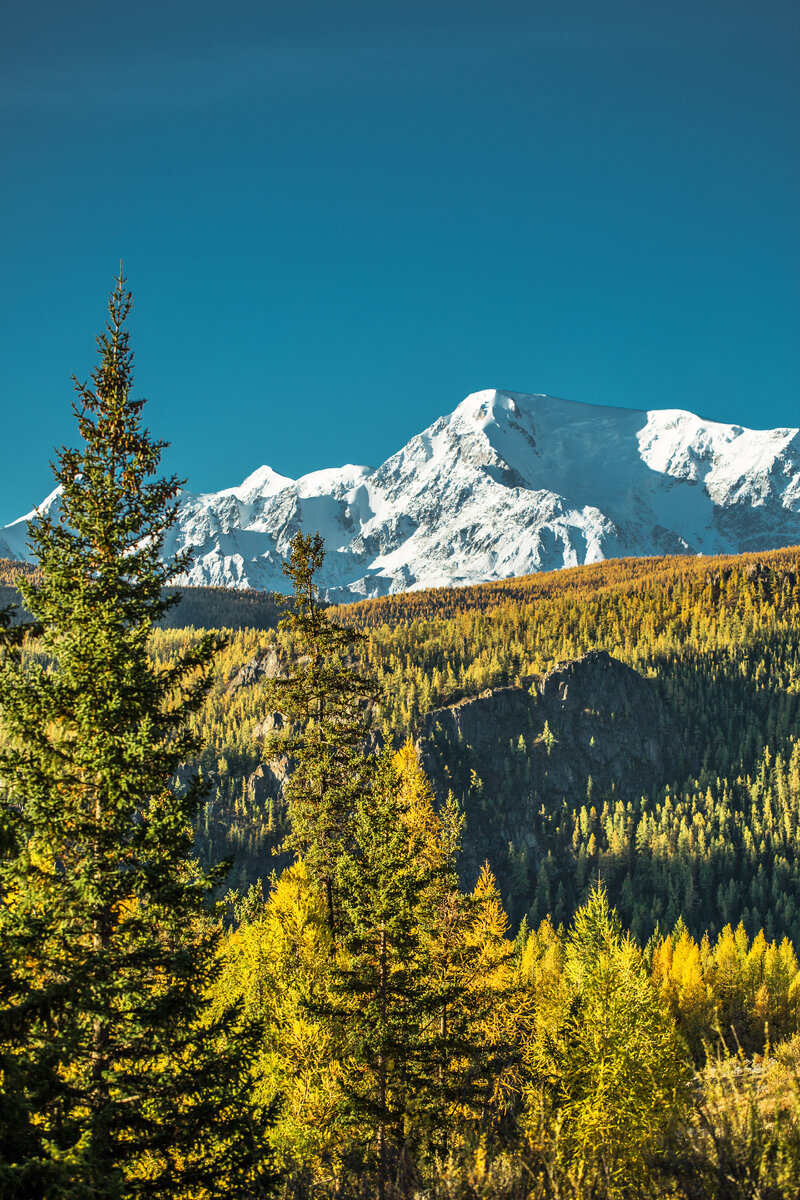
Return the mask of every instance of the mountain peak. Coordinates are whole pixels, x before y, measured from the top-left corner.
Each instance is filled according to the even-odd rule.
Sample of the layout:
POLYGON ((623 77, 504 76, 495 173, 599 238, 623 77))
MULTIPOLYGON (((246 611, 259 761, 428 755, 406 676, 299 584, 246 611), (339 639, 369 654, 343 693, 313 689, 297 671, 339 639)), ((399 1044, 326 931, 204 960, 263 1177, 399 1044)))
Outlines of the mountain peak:
POLYGON ((253 472, 236 488, 230 490, 237 493, 242 498, 253 493, 257 493, 264 497, 274 495, 281 491, 285 487, 290 486, 296 481, 280 474, 267 465, 262 465, 253 472))
MULTIPOLYGON (((639 410, 583 404, 546 395, 487 389, 470 394, 450 413, 419 433, 378 468, 353 465, 309 472, 294 481, 262 465, 237 486, 206 495, 183 493, 176 525, 167 537, 166 555, 188 547, 195 555, 185 583, 280 589, 286 586, 281 567, 294 533, 320 531, 328 550, 320 584, 326 599, 343 601, 415 588, 474 583, 620 556, 730 553, 800 543, 800 437, 796 429, 757 431, 705 420, 683 409, 639 410)), ((14 557, 26 558, 27 524, 36 511, 0 532, 0 538, 14 557)))

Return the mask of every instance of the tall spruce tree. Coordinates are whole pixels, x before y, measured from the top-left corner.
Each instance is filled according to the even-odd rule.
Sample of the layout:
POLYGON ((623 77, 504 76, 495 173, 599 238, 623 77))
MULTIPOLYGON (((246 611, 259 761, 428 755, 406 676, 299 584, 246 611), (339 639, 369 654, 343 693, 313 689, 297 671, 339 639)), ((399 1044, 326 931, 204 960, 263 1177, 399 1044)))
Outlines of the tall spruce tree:
POLYGON ((291 829, 285 845, 302 856, 311 877, 324 894, 330 931, 337 932, 336 872, 339 853, 348 844, 350 821, 357 799, 369 790, 375 764, 374 756, 366 753, 376 685, 358 671, 353 654, 365 635, 331 620, 321 603, 315 578, 324 561, 324 543, 319 534, 296 534, 291 544, 291 555, 283 570, 293 585, 294 607, 280 625, 289 633, 295 652, 291 675, 272 682, 271 703, 290 720, 289 737, 274 741, 272 749, 290 752, 296 762, 286 791, 291 829))
POLYGON ((4 1082, 0 1118, 0 1196, 28 1200, 265 1195, 269 1185, 265 1116, 248 1103, 247 1062, 259 1031, 236 1024, 232 1011, 209 1017, 206 994, 216 972, 217 926, 207 900, 224 871, 201 872, 192 854, 193 826, 205 793, 198 777, 185 787, 174 785, 176 768, 198 749, 186 723, 205 697, 217 639, 203 636, 179 661, 158 670, 147 655, 151 626, 177 599, 165 599, 162 588, 187 560, 160 561, 164 535, 174 521, 179 480, 155 478, 164 443, 153 439, 142 423, 142 401, 131 398, 133 356, 125 323, 132 301, 121 273, 109 302, 109 319, 98 341, 100 361, 90 384, 76 384, 81 449, 60 449, 54 469, 61 498, 31 526, 32 547, 41 567, 41 583, 19 582, 34 623, 26 638, 6 627, 0 643, 0 1058, 4 1082))

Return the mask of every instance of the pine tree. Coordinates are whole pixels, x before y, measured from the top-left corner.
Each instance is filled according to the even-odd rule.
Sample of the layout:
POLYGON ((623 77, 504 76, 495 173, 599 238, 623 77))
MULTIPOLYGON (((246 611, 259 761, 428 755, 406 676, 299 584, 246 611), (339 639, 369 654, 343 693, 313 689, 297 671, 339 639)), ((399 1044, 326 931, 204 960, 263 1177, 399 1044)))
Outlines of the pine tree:
POLYGON ((290 753, 295 761, 286 793, 291 830, 284 847, 301 854, 311 877, 324 894, 331 933, 337 929, 335 886, 337 854, 348 844, 350 815, 359 796, 369 787, 375 759, 366 753, 372 707, 378 689, 354 666, 353 653, 365 635, 330 620, 321 603, 315 578, 324 561, 324 543, 319 534, 305 535, 298 533, 292 541, 290 558, 283 570, 294 586, 294 609, 281 625, 293 641, 296 652, 291 676, 272 681, 270 702, 291 721, 290 734, 285 740, 273 740, 272 749, 290 753))
POLYGON ((207 901, 224 870, 202 873, 192 855, 193 829, 205 792, 197 777, 186 788, 173 785, 176 768, 197 750, 186 721, 206 695, 217 639, 204 636, 174 664, 156 669, 147 653, 152 625, 177 599, 164 599, 162 588, 187 560, 160 561, 163 539, 176 514, 177 479, 154 479, 164 443, 153 439, 142 423, 142 402, 131 398, 133 357, 125 324, 132 302, 121 273, 109 302, 109 319, 98 341, 100 361, 90 384, 76 384, 81 449, 60 449, 54 469, 61 499, 30 528, 42 582, 19 581, 24 601, 36 624, 24 644, 7 630, 0 646, 0 827, 0 1051, 5 1076, 0 1139, 0 1195, 28 1200, 139 1197, 264 1195, 266 1184, 263 1117, 248 1104, 247 1061, 258 1033, 251 1027, 234 1032, 233 1012, 209 1017, 206 994, 215 975, 219 931, 207 901))

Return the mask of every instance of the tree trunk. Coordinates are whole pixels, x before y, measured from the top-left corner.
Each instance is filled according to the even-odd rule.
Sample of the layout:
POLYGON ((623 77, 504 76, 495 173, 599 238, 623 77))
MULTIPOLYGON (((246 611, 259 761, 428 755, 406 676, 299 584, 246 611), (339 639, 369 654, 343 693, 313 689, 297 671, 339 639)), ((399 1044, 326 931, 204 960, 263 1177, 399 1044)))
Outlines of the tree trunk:
MULTIPOLYGON (((105 1075, 108 1067, 109 1023, 103 1016, 95 1015, 92 1027, 91 1078, 90 1106, 91 1110, 92 1136, 93 1182, 99 1187, 106 1181, 108 1170, 112 1166, 106 1124, 106 1111, 109 1099, 108 1085, 105 1075)), ((92 942, 95 976, 99 966, 101 973, 105 974, 104 962, 110 945, 112 916, 110 909, 106 906, 94 913, 92 923, 92 942)), ((97 833, 93 848, 94 860, 94 877, 100 891, 102 871, 100 847, 100 835, 103 815, 101 798, 97 795, 94 804, 94 822, 97 833)))
POLYGON ((386 1172, 386 1135, 387 1115, 386 1110, 387 1058, 385 1050, 387 1002, 387 947, 385 926, 382 922, 380 936, 380 1048, 378 1064, 378 1090, 379 1116, 378 1139, 378 1200, 385 1200, 386 1172))

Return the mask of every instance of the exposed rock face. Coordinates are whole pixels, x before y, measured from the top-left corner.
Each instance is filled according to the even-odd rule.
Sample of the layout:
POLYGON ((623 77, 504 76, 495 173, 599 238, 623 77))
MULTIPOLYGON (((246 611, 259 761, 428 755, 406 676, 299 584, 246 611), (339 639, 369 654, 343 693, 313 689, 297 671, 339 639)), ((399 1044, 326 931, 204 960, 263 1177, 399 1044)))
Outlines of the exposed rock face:
POLYGON ((602 650, 561 665, 541 678, 538 685, 540 702, 538 706, 558 740, 550 754, 551 766, 549 778, 552 786, 572 791, 590 775, 603 789, 613 784, 617 793, 624 798, 644 793, 673 776, 681 754, 681 742, 675 725, 646 679, 602 650), (561 753, 556 753, 559 741, 563 744, 561 753))
POLYGON ((485 857, 500 865, 509 854, 509 843, 527 850, 534 861, 539 852, 532 829, 534 812, 557 812, 565 803, 569 809, 609 801, 634 799, 669 780, 677 773, 683 747, 676 725, 647 680, 602 650, 560 665, 544 676, 523 680, 524 685, 495 689, 426 715, 419 743, 424 768, 440 798, 451 789, 463 804, 467 820, 464 841, 466 879, 473 875, 485 857))
POLYGON ((284 790, 291 768, 292 762, 288 755, 277 755, 267 764, 259 765, 248 779, 248 788, 254 800, 262 804, 266 801, 272 799, 282 804, 284 799, 284 790))
MULTIPOLYGON (((464 885, 472 887, 484 860, 489 858, 504 896, 517 892, 515 920, 527 909, 529 889, 546 848, 538 839, 547 836, 548 822, 557 823, 563 813, 594 805, 599 815, 606 802, 611 808, 648 793, 679 775, 683 748, 675 721, 648 680, 601 650, 559 665, 547 674, 524 679, 519 686, 496 688, 425 715, 418 741, 422 764, 441 802, 451 789, 466 815, 461 872, 464 885)), ((285 816, 285 788, 294 760, 278 753, 269 763, 260 765, 245 780, 247 794, 256 806, 285 816)), ((233 678, 228 689, 248 686, 266 674, 273 677, 284 672, 277 655, 270 651, 246 664, 233 678)), ((288 732, 288 720, 278 712, 267 712, 252 734, 257 741, 288 732)), ((381 736, 373 732, 368 739, 367 752, 381 749, 381 736)))
POLYGON ((254 741, 266 738, 274 734, 283 733, 287 733, 290 727, 290 723, 283 713, 272 711, 266 714, 261 722, 254 727, 253 734, 254 741))
POLYGON ((262 678, 285 677, 286 671, 280 662, 277 647, 271 646, 262 654, 256 656, 249 660, 235 673, 226 686, 226 691, 230 694, 234 693, 243 687, 250 686, 262 678))

